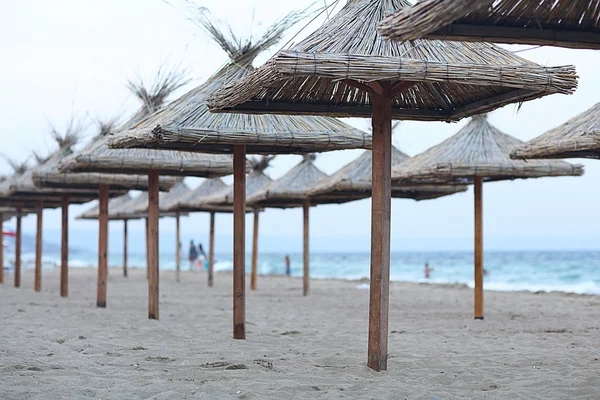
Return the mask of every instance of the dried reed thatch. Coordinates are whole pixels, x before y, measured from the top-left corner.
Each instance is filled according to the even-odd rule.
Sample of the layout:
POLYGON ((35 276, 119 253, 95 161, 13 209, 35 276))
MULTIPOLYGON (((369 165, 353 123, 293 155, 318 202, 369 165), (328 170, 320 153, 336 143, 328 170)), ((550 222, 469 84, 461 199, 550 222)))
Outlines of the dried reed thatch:
POLYGON ((387 15, 410 5, 406 0, 350 0, 339 13, 300 43, 278 53, 262 67, 246 77, 213 94, 208 101, 210 110, 228 112, 325 115, 343 117, 370 117, 372 113, 370 93, 381 94, 388 90, 372 82, 392 82, 387 96, 393 97, 392 117, 398 119, 450 121, 495 109, 506 104, 534 99, 554 93, 572 94, 577 86, 578 77, 573 66, 546 67, 535 64, 499 47, 483 43, 465 43, 421 40, 408 42, 393 42, 383 39, 376 30, 376 25, 387 15))
POLYGON ((220 178, 206 179, 200 186, 189 193, 183 196, 176 201, 165 207, 165 211, 178 212, 204 212, 227 213, 233 213, 233 206, 217 206, 205 203, 204 199, 215 194, 223 192, 229 188, 220 178))
POLYGON ((130 174, 147 174, 151 171, 158 171, 160 175, 210 177, 218 177, 233 174, 233 164, 232 159, 229 155, 198 154, 182 151, 173 151, 138 149, 109 149, 106 137, 92 143, 78 153, 64 159, 58 168, 64 172, 94 172, 130 174))
MULTIPOLYGON (((78 142, 72 141, 70 145, 66 147, 59 145, 59 149, 51 159, 32 170, 32 178, 35 185, 46 188, 75 189, 88 189, 97 190, 100 184, 106 184, 110 185, 112 189, 145 190, 148 188, 148 177, 141 175, 87 172, 76 173, 62 172, 59 169, 59 165, 62 160, 72 154, 72 146, 78 142)), ((98 132, 96 140, 105 137, 110 130, 116 126, 117 118, 106 121, 97 120, 98 132)), ((160 190, 168 190, 177 182, 177 178, 165 177, 160 177, 159 182, 160 190)), ((62 135, 58 133, 54 134, 58 137, 62 137, 66 138, 72 136, 69 132, 73 131, 68 129, 66 134, 62 135)))
MULTIPOLYGON (((372 151, 365 151, 362 155, 342 168, 334 174, 319 181, 307 191, 312 204, 336 203, 338 204, 371 197, 372 187, 372 151)), ((399 198, 409 198, 417 200, 423 200, 436 198, 464 191, 467 187, 460 185, 398 185, 392 185, 392 197, 399 198)), ((400 165, 411 158, 394 147, 392 147, 392 166, 400 165)))
POLYGON ((203 27, 210 37, 222 47, 230 57, 229 63, 222 68, 204 83, 172 103, 160 112, 156 113, 129 130, 111 138, 110 143, 111 147, 143 147, 217 153, 232 153, 234 145, 246 145, 248 153, 258 154, 318 152, 349 148, 371 148, 370 136, 337 120, 329 118, 279 116, 266 115, 258 116, 236 114, 222 115, 210 113, 206 105, 207 97, 222 87, 247 75, 253 70, 252 62, 259 53, 277 43, 288 28, 303 17, 302 13, 292 13, 276 23, 257 41, 237 39, 230 29, 221 29, 205 14, 199 14, 198 24, 203 27))
POLYGON ((564 124, 557 127, 538 137, 515 148, 511 154, 511 158, 517 159, 580 158, 585 158, 600 159, 600 102, 585 112, 573 118, 564 124))
MULTIPOLYGON (((233 163, 231 157, 220 155, 202 155, 184 152, 135 149, 109 149, 108 144, 108 136, 100 136, 82 150, 64 159, 59 166, 61 172, 89 172, 135 174, 147 174, 151 171, 158 171, 160 175, 177 175, 184 176, 217 177, 228 175, 233 172, 233 163)), ((161 67, 150 89, 146 89, 141 81, 130 81, 129 87, 144 105, 119 131, 126 130, 163 106, 169 94, 188 82, 179 72, 166 71, 161 67)))
MULTIPOLYGON (((125 194, 125 195, 109 200, 108 205, 108 218, 111 220, 118 220, 123 219, 119 216, 118 212, 120 208, 132 200, 132 198, 129 193, 125 194)), ((85 220, 97 220, 99 217, 99 207, 98 205, 94 207, 76 217, 76 219, 85 220)))
POLYGON ((483 181, 491 181, 559 176, 579 176, 583 174, 583 167, 579 165, 573 165, 562 161, 550 160, 521 161, 509 159, 510 152, 522 142, 515 138, 503 133, 491 125, 487 120, 486 116, 476 116, 466 126, 455 135, 438 145, 393 168, 392 173, 392 179, 396 181, 415 182, 449 182, 472 183, 475 177, 483 177, 483 181))
POLYGON ((391 39, 403 41, 423 38, 451 40, 478 41, 540 45, 551 45, 579 49, 600 49, 600 5, 597 0, 428 0, 396 12, 383 20, 378 28, 383 35, 391 39))
MULTIPOLYGON (((252 166, 252 172, 246 177, 246 198, 250 197, 274 181, 271 178, 264 174, 264 170, 269 166, 269 161, 273 158, 271 157, 264 156, 250 159, 252 166)), ((195 205, 202 206, 212 205, 223 206, 229 206, 233 205, 233 186, 228 186, 221 191, 205 197, 196 202, 195 205)))
MULTIPOLYGON (((317 168, 313 163, 316 158, 314 154, 307 154, 303 156, 303 161, 282 177, 259 190, 252 195, 247 197, 247 205, 251 207, 254 206, 280 208, 287 208, 302 207, 304 200, 308 198, 308 190, 317 182, 327 177, 327 175, 317 168)), ((316 205, 320 203, 316 202, 310 205, 316 205)))

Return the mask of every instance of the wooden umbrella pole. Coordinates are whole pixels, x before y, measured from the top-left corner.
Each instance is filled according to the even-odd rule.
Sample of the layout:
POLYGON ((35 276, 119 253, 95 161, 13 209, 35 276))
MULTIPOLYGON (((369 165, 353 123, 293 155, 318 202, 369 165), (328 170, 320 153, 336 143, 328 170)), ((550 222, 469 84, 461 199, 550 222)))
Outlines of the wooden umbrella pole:
POLYGON ((109 185, 101 184, 99 187, 99 238, 98 261, 98 277, 97 300, 97 307, 106 308, 107 292, 108 246, 108 211, 109 185))
POLYGON ((126 218, 124 221, 124 225, 123 250, 123 271, 124 277, 128 277, 128 221, 126 218))
POLYGON ((309 284, 310 258, 310 254, 309 250, 310 246, 309 231, 309 217, 310 201, 308 198, 304 200, 303 207, 303 295, 307 297, 309 290, 309 284))
POLYGON ((21 275, 21 255, 22 233, 22 207, 20 204, 17 208, 16 234, 15 253, 15 269, 14 284, 16 288, 20 287, 21 275))
POLYGON ((369 324, 368 366, 376 371, 387 370, 387 364, 389 289, 390 261, 390 225, 391 203, 391 150, 392 100, 389 96, 390 83, 382 82, 383 94, 372 94, 372 122, 373 130, 372 169, 372 209, 371 264, 369 324))
POLYGON ((475 197, 475 253, 474 257, 475 261, 474 270, 474 280, 475 284, 474 293, 474 318, 480 320, 484 319, 483 279, 483 204, 482 195, 483 177, 475 177, 474 187, 475 197))
POLYGON ((256 290, 257 286, 257 280, 258 246, 259 219, 259 211, 254 209, 253 236, 252 261, 251 274, 251 290, 256 290))
POLYGON ((145 219, 145 229, 146 249, 146 277, 148 281, 149 279, 149 224, 147 216, 145 219))
POLYGON ((61 297, 68 297, 68 218, 69 196, 65 193, 62 197, 62 229, 61 252, 61 270, 60 293, 61 297))
POLYGON ((44 203, 41 199, 38 206, 37 215, 37 219, 36 242, 36 254, 35 271, 34 290, 37 292, 41 291, 42 254, 42 231, 43 213, 44 203))
POLYGON ((211 287, 213 286, 214 261, 215 236, 215 212, 210 212, 210 228, 209 251, 209 256, 208 279, 208 286, 211 287))
POLYGON ((150 171, 149 175, 148 200, 148 247, 149 255, 148 259, 149 281, 149 310, 148 315, 149 319, 159 320, 159 253, 158 249, 159 243, 158 231, 159 227, 159 174, 155 171, 150 171))
POLYGON ((245 211, 246 195, 245 191, 246 187, 246 149, 245 145, 234 145, 234 204, 233 208, 234 214, 234 244, 233 289, 234 293, 233 310, 233 337, 236 339, 245 339, 245 211))
POLYGON ((4 216, 2 212, 0 212, 0 283, 1 285, 4 281, 4 272, 3 274, 4 266, 4 259, 3 261, 4 256, 3 241, 4 240, 3 233, 3 228, 4 216))
POLYGON ((180 283, 180 267, 181 259, 180 238, 180 214, 178 211, 176 214, 176 249, 175 247, 176 253, 176 281, 180 283))

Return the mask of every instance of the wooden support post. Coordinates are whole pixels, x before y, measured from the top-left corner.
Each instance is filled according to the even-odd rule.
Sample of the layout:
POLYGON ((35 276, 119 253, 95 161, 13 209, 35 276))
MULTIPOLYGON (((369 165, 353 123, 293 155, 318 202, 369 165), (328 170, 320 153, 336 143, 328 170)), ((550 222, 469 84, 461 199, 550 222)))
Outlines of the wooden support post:
POLYGON ((4 216, 2 212, 0 212, 0 283, 1 285, 4 281, 4 256, 3 239, 4 241, 3 232, 3 228, 4 216))
POLYGON ((176 249, 175 247, 176 253, 176 281, 180 283, 180 271, 181 257, 180 226, 180 214, 178 211, 176 214, 176 249))
POLYGON ((255 291, 257 287, 258 249, 258 244, 259 222, 259 211, 254 209, 253 234, 252 262, 251 271, 251 290, 255 291))
POLYGON ((126 219, 125 218, 124 223, 123 250, 123 271, 124 277, 128 277, 128 220, 126 219))
POLYGON ((372 170, 372 207, 371 264, 369 323, 368 366, 376 371, 387 370, 387 362, 389 291, 390 257, 391 176, 391 150, 392 146, 391 133, 392 117, 391 119, 392 99, 387 95, 391 86, 387 81, 382 84, 384 91, 384 95, 372 95, 372 125, 373 129, 372 170))
POLYGON ((310 262, 310 254, 309 219, 310 200, 308 198, 304 200, 303 207, 303 295, 307 296, 309 292, 310 262))
POLYGON ((108 248, 108 211, 109 185, 101 184, 99 187, 99 237, 98 260, 98 276, 97 299, 97 307, 106 308, 107 292, 108 248))
POLYGON ((159 223, 159 174, 155 171, 150 171, 149 175, 148 196, 148 248, 149 254, 148 259, 149 281, 149 308, 148 315, 149 319, 159 320, 159 239, 158 235, 159 223))
POLYGON ((246 149, 245 145, 235 145, 234 150, 234 246, 233 253, 234 257, 233 276, 233 289, 234 293, 233 310, 233 337, 236 339, 245 339, 245 234, 246 174, 246 149))
POLYGON ((69 196, 65 193, 62 197, 62 229, 61 252, 61 268, 60 291, 60 297, 68 297, 68 218, 69 196))
POLYGON ((42 231, 43 213, 44 203, 41 199, 38 206, 37 215, 37 220, 36 243, 36 253, 35 272, 34 289, 37 293, 41 291, 42 278, 41 276, 42 270, 42 231))
POLYGON ((16 234, 15 253, 15 279, 14 284, 16 288, 20 287, 21 275, 21 256, 22 234, 22 207, 20 204, 17 208, 16 234))
POLYGON ((211 287, 213 286, 214 262, 215 237, 215 212, 210 212, 210 228, 209 251, 209 256, 208 279, 208 286, 211 287))
POLYGON ((475 232, 474 275, 474 318, 480 320, 484 320, 483 275, 483 204, 482 195, 483 177, 475 177, 474 187, 475 197, 475 232))
POLYGON ((146 277, 148 281, 149 279, 149 229, 149 224, 147 216, 145 219, 145 229, 146 249, 146 277))

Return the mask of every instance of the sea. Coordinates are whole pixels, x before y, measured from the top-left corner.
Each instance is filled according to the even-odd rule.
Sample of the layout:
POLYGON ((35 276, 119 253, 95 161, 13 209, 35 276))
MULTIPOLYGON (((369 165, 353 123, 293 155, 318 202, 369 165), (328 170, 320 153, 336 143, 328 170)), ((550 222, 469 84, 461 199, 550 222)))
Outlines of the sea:
MULTIPOLYGON (((487 251, 484 256, 484 263, 487 273, 484 286, 486 290, 515 291, 558 291, 582 294, 600 295, 600 251, 487 251)), ((465 284, 473 288, 473 252, 403 252, 391 254, 391 280, 396 281, 437 283, 444 284, 465 284), (425 262, 434 269, 429 279, 425 278, 423 272, 425 262)), ((370 254, 366 253, 312 253, 311 257, 310 274, 312 279, 337 279, 354 280, 369 279, 370 254)), ((284 274, 284 253, 260 253, 258 267, 259 275, 284 274)), ((97 253, 79 250, 70 254, 70 267, 95 267, 97 263, 97 253)), ((216 253, 215 271, 232 271, 232 254, 220 254, 216 253)), ((292 276, 302 277, 302 253, 290 253, 292 276)), ((162 253, 160 257, 160 270, 175 270, 175 254, 162 253)), ((60 263, 60 256, 58 252, 46 252, 43 257, 44 269, 52 268, 60 263)), ((130 268, 145 268, 145 253, 128 255, 130 268)), ((111 268, 122 268, 122 255, 115 252, 108 257, 111 268)), ((26 252, 23 256, 23 264, 25 268, 33 268, 34 254, 26 252)), ((186 270, 190 267, 185 253, 182 257, 182 270, 186 270)), ((5 249, 7 264, 11 264, 12 249, 5 249)), ((248 271, 252 263, 248 253, 246 263, 248 271)), ((361 288, 369 287, 364 284, 356 283, 361 288)))

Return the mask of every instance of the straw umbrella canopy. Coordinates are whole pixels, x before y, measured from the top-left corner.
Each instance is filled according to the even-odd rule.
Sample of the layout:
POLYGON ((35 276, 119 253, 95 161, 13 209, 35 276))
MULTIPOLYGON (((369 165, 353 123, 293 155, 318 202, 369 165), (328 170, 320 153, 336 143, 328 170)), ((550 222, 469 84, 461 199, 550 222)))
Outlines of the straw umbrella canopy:
POLYGON ((516 147, 511 154, 511 157, 515 159, 530 159, 571 158, 583 158, 600 159, 600 103, 598 103, 584 113, 578 115, 561 125, 528 142, 516 147))
POLYGON ((555 46, 578 49, 600 49, 600 9, 596 0, 535 0, 529 1, 513 0, 426 0, 406 9, 397 11, 383 20, 379 26, 381 33, 391 39, 404 41, 423 38, 432 39, 474 41, 555 46))
MULTIPOLYGON (((343 203, 371 197, 372 187, 372 161, 373 155, 371 151, 365 151, 362 155, 345 166, 332 175, 317 182, 306 192, 310 198, 311 203, 321 204, 326 203, 343 203)), ((433 185, 421 183, 417 184, 392 184, 391 194, 392 198, 405 198, 419 200, 433 199, 457 193, 466 191, 467 187, 460 184, 433 185)), ((392 145, 392 167, 398 166, 411 158, 392 145)))
POLYGON ((112 138, 112 145, 122 147, 155 147, 195 151, 233 153, 238 166, 234 179, 235 192, 234 221, 234 338, 245 339, 245 233, 244 217, 245 211, 244 193, 245 183, 245 170, 243 165, 246 152, 260 154, 322 152, 350 148, 370 148, 371 140, 369 135, 331 118, 280 117, 272 116, 220 115, 211 114, 206 106, 207 97, 221 87, 248 74, 253 70, 252 63, 257 55, 278 42, 288 27, 303 16, 293 13, 273 25, 261 40, 240 40, 225 33, 213 24, 213 19, 205 14, 199 14, 200 23, 214 40, 228 53, 230 61, 203 84, 173 103, 163 111, 152 116, 122 136, 112 138))
POLYGON ((389 216, 391 209, 391 119, 438 120, 449 121, 488 111, 510 103, 526 101, 555 93, 572 93, 577 84, 577 75, 573 66, 553 68, 539 66, 493 45, 427 41, 400 43, 387 41, 377 33, 376 26, 385 16, 411 4, 404 0, 348 0, 341 11, 303 41, 279 52, 262 67, 243 79, 213 94, 209 100, 210 109, 231 112, 373 117, 373 173, 371 289, 368 365, 377 371, 387 369, 387 324, 389 301, 389 274, 390 242, 389 216))
POLYGON ((418 182, 451 182, 474 183, 475 187, 475 270, 474 315, 475 319, 484 319, 483 300, 483 241, 482 186, 484 181, 491 181, 564 176, 579 176, 583 174, 583 167, 556 160, 543 160, 523 161, 509 159, 510 152, 522 142, 515 138, 503 133, 489 123, 486 116, 477 116, 455 135, 443 142, 393 169, 392 178, 399 181, 418 182))
MULTIPOLYGON (((309 209, 311 205, 315 205, 320 203, 311 203, 307 195, 308 189, 316 182, 328 176, 314 165, 315 154, 304 154, 303 161, 279 179, 263 187, 247 197, 247 204, 251 207, 255 206, 277 208, 290 208, 303 207, 303 296, 308 295, 309 285, 309 209)), ((253 253, 251 276, 251 289, 256 291, 257 267, 258 214, 255 214, 253 253)))

